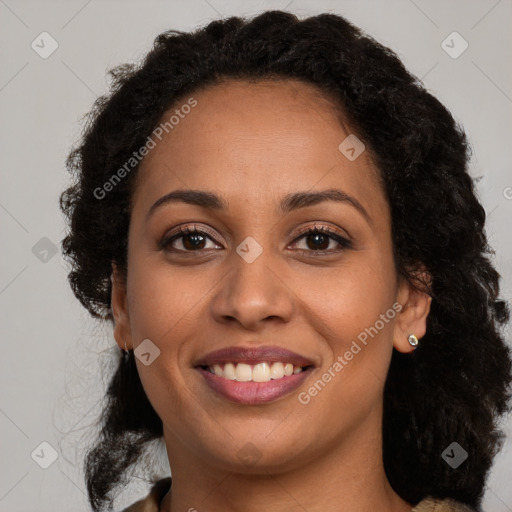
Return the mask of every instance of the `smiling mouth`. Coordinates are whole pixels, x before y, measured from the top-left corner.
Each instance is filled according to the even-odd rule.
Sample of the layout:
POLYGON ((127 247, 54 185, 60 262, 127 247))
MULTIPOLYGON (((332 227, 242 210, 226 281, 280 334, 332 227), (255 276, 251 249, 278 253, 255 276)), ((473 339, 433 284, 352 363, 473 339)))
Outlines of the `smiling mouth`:
POLYGON ((303 367, 283 362, 267 362, 263 361, 255 364, 239 363, 218 363, 211 365, 201 365, 195 367, 204 380, 205 384, 218 396, 231 402, 246 405, 258 405, 276 401, 289 395, 298 388, 310 376, 314 369, 312 365, 303 367))
POLYGON ((207 365, 199 366, 204 370, 209 371, 210 373, 227 380, 242 382, 268 382, 272 380, 277 380, 296 375, 311 367, 309 366, 300 366, 284 362, 267 362, 263 361, 256 364, 229 362, 221 364, 207 365))

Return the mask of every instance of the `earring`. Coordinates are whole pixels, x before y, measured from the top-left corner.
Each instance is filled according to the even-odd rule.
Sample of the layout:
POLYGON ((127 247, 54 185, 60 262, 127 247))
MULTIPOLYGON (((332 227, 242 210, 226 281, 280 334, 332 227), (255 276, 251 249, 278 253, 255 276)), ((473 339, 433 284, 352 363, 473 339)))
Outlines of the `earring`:
POLYGON ((408 341, 411 346, 415 348, 418 346, 419 342, 418 338, 413 334, 410 334, 408 337, 408 341))
POLYGON ((129 356, 129 351, 127 347, 126 341, 124 341, 125 350, 123 351, 123 355, 127 357, 129 356))

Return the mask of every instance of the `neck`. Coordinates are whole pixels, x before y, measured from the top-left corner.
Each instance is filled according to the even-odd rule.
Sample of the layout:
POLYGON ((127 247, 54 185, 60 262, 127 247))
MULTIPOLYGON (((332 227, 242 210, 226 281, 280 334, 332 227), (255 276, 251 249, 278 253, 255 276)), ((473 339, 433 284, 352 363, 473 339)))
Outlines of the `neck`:
POLYGON ((270 508, 275 512, 292 512, 298 509, 310 512, 331 512, 345 510, 356 512, 375 510, 382 512, 411 512, 412 506, 395 493, 387 480, 382 461, 381 436, 373 436, 360 425, 357 431, 334 446, 330 446, 315 458, 304 461, 301 465, 284 472, 273 473, 271 468, 262 468, 256 475, 223 470, 210 466, 186 449, 168 431, 164 434, 172 471, 172 489, 164 498, 160 508, 161 512, 172 512, 183 510, 192 512, 206 510, 213 512, 255 512, 270 508))

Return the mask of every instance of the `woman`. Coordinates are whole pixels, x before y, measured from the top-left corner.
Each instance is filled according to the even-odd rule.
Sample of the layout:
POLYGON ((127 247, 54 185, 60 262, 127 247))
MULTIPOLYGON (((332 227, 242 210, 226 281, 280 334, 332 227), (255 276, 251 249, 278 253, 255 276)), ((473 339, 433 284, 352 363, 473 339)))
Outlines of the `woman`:
POLYGON ((100 438, 85 460, 90 503, 96 512, 114 503, 114 491, 127 482, 127 471, 141 459, 150 440, 164 440, 173 478, 157 480, 149 496, 129 507, 127 511, 228 510, 289 510, 412 511, 479 510, 488 471, 503 439, 496 422, 509 408, 512 358, 499 330, 510 318, 506 303, 499 298, 499 276, 489 260, 484 227, 485 215, 467 170, 469 152, 465 136, 446 109, 407 72, 395 54, 337 15, 325 14, 300 20, 290 13, 272 10, 247 21, 233 16, 191 33, 169 32, 160 35, 140 67, 124 66, 115 70, 112 94, 97 101, 82 141, 67 161, 77 180, 60 198, 71 227, 62 247, 74 266, 69 278, 75 294, 93 316, 110 320, 121 355, 107 394, 100 438))

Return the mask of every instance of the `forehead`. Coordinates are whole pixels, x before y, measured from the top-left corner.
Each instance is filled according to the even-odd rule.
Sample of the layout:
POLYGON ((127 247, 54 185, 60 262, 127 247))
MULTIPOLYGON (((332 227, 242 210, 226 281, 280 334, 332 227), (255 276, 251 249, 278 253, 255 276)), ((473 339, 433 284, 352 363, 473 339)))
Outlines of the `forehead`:
POLYGON ((344 119, 340 107, 313 85, 293 80, 248 82, 240 80, 227 80, 198 91, 176 103, 162 118, 163 123, 174 115, 173 127, 165 133, 141 163, 135 195, 136 202, 153 200, 174 189, 185 188, 214 190, 227 197, 245 201, 267 197, 277 198, 291 192, 319 188, 342 187, 357 195, 382 195, 377 170, 367 150, 351 162, 338 146, 352 133, 350 127, 344 119), (181 108, 190 103, 190 97, 197 103, 191 108, 181 108))

